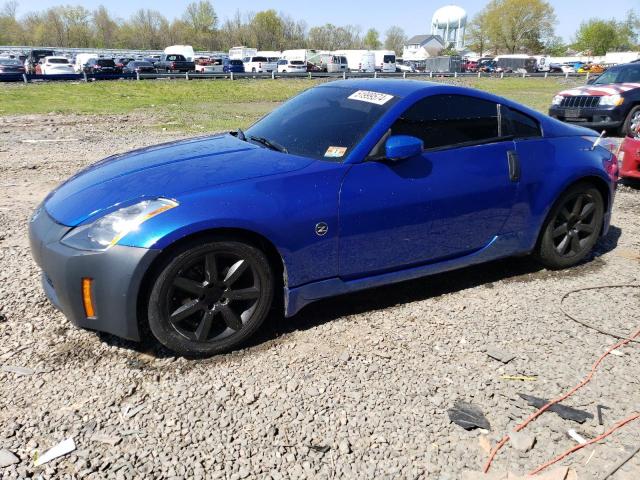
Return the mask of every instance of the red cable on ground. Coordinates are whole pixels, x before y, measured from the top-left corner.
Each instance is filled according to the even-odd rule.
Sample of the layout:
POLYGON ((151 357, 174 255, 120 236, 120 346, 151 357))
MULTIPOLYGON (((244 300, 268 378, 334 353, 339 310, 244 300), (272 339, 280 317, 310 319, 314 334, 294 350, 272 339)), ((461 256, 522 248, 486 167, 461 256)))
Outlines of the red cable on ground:
MULTIPOLYGON (((566 393, 557 398, 550 401, 531 415, 521 423, 515 427, 514 431, 518 432, 526 427, 530 423, 552 406, 566 399, 589 382, 592 378, 596 370, 605 357, 609 355, 614 350, 629 343, 634 339, 640 335, 640 329, 631 336, 617 343, 611 347, 601 356, 596 360, 587 376, 578 384, 566 393)), ((505 435, 492 450, 486 463, 483 469, 484 474, 488 472, 494 459, 498 452, 509 440, 509 435, 505 435)), ((636 419, 631 417, 619 426, 621 426, 628 421, 636 419)))
POLYGON ((583 444, 579 444, 566 451, 562 454, 544 464, 539 466, 534 470, 529 473, 529 475, 535 475, 549 466, 554 464, 561 460, 572 453, 594 443, 595 443, 605 438, 626 424, 636 419, 640 418, 640 413, 636 413, 617 423, 616 425, 606 432, 594 438, 583 444))

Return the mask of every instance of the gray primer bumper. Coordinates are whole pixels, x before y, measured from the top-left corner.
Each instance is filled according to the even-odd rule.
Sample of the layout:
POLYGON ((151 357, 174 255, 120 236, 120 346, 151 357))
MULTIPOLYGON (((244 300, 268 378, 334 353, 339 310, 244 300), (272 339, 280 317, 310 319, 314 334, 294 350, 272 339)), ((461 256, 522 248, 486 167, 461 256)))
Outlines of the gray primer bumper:
POLYGON ((160 251, 116 245, 103 252, 80 251, 63 245, 60 240, 71 228, 55 222, 43 209, 29 225, 29 231, 32 255, 43 272, 42 284, 47 297, 75 326, 105 332, 131 340, 140 341, 137 314, 137 303, 140 286, 145 273, 160 251), (81 281, 85 276, 93 279, 93 298, 97 317, 89 319, 85 315, 82 300, 81 281))

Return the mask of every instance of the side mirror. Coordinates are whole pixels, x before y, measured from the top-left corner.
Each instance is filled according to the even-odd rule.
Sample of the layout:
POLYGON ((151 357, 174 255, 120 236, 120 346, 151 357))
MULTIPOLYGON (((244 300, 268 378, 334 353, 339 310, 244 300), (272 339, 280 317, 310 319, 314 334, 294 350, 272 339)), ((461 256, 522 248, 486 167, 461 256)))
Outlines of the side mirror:
POLYGON ((423 141, 420 139, 412 136, 404 135, 393 135, 388 138, 385 144, 385 152, 386 158, 392 161, 398 161, 420 155, 423 151, 424 147, 423 141))

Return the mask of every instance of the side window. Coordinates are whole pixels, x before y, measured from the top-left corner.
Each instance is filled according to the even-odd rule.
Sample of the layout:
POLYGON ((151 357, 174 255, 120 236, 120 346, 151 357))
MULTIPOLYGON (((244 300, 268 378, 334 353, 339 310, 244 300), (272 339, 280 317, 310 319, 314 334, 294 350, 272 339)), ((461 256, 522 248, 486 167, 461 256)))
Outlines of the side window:
POLYGON ((503 135, 509 135, 518 138, 525 138, 538 137, 542 136, 541 128, 537 120, 517 110, 515 110, 505 106, 501 106, 502 120, 502 131, 503 135))
POLYGON ((419 101, 402 114, 391 129, 392 134, 412 135, 423 140, 426 149, 460 145, 488 141, 499 137, 498 107, 495 103, 473 97, 461 95, 435 95, 419 101))

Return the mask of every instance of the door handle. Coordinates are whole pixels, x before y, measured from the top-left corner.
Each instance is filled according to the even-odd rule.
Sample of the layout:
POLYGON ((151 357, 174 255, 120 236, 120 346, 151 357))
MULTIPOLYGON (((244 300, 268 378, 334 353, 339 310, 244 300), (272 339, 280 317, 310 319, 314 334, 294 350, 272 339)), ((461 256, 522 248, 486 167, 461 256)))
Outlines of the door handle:
POLYGON ((509 173, 509 179, 513 182, 518 182, 520 179, 520 175, 521 173, 519 157, 517 151, 509 150, 507 154, 509 173))

